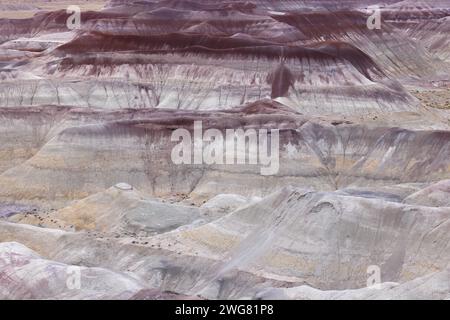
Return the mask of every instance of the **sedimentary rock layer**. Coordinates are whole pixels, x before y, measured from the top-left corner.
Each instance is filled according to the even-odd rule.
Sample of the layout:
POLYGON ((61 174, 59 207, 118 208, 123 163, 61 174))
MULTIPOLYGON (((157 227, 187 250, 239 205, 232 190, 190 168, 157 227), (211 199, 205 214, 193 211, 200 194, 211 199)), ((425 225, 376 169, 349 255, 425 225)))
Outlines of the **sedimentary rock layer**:
POLYGON ((448 112, 449 64, 449 1, 308 1, 274 1, 194 0, 134 1, 110 0, 101 11, 82 10, 80 23, 74 30, 67 21, 71 17, 59 1, 47 3, 43 11, 40 3, 0 5, 0 9, 36 11, 22 19, 0 18, 0 299, 179 299, 190 298, 223 299, 450 299, 450 186, 450 117, 448 112), (371 28, 368 21, 379 13, 379 28, 371 28))

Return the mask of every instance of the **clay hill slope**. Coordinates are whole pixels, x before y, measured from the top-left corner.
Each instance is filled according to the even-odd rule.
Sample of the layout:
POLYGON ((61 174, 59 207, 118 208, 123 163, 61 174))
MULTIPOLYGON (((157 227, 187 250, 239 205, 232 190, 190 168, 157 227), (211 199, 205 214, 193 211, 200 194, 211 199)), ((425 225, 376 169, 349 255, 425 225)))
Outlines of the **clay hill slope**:
POLYGON ((148 236, 154 234, 166 232, 201 220, 199 208, 166 203, 153 199, 148 199, 128 184, 121 183, 102 192, 92 195, 58 211, 50 213, 42 217, 38 215, 27 214, 15 215, 9 220, 18 223, 23 223, 53 228, 79 231, 86 230, 112 234, 119 236, 128 235, 148 236))
POLYGON ((279 13, 273 4, 268 7, 266 2, 234 2, 162 1, 158 2, 113 2, 100 12, 89 11, 84 13, 82 27, 77 31, 66 30, 67 13, 60 11, 40 14, 29 20, 17 21, 6 21, 0 34, 10 37, 0 46, 0 60, 4 65, 0 72, 6 80, 0 87, 3 106, 54 104, 109 108, 127 108, 223 109, 268 97, 280 98, 283 103, 309 114, 326 113, 352 114, 387 113, 395 111, 416 111, 420 103, 396 80, 419 81, 437 78, 445 79, 448 72, 445 39, 448 10, 431 6, 424 8, 426 20, 415 11, 387 6, 382 30, 369 30, 366 25, 368 15, 363 11, 364 5, 351 2, 342 8, 330 8, 327 2, 315 2, 316 6, 302 11, 308 3, 297 1, 283 2, 279 13))
MULTIPOLYGON (((1 241, 10 241, 14 239, 34 248, 38 253, 52 259, 70 264, 97 266, 119 272, 127 270, 148 286, 190 295, 198 295, 209 298, 234 298, 253 297, 279 293, 271 288, 309 286, 322 290, 346 290, 366 287, 368 267, 375 265, 380 267, 382 283, 400 282, 398 291, 390 291, 391 285, 386 284, 385 297, 405 290, 404 298, 422 297, 425 293, 428 297, 445 298, 446 283, 437 281, 443 278, 448 267, 448 241, 450 212, 448 208, 435 208, 397 203, 383 198, 369 198, 325 192, 313 192, 302 189, 286 188, 261 200, 204 225, 185 229, 181 229, 146 238, 125 237, 117 238, 99 233, 71 233, 16 224, 1 222, 1 241)), ((337 294, 301 289, 284 290, 293 297, 336 297, 337 294)), ((341 291, 342 297, 352 297, 352 291, 341 291)))
POLYGON ((40 11, 26 19, 0 19, 0 299, 181 299, 187 297, 218 299, 449 299, 450 227, 450 114, 446 109, 449 84, 449 1, 298 1, 171 0, 153 1, 111 0, 101 11, 83 11, 80 29, 68 30, 66 10, 40 11), (251 137, 233 149, 239 156, 258 149, 258 163, 209 163, 204 153, 195 164, 176 164, 172 156, 178 142, 171 137, 178 128, 194 137, 188 144, 192 151, 211 151, 212 139, 196 146, 195 125, 201 122, 203 134, 208 128, 224 136, 228 130, 270 131, 271 161, 264 163, 263 144, 251 137), (380 30, 367 28, 367 5, 381 5, 382 23, 380 30), (81 270, 81 288, 68 290, 69 270, 81 270), (369 269, 380 270, 380 290, 368 287, 369 269))
POLYGON ((85 124, 61 130, 46 142, 32 157, 18 165, 7 170, 0 175, 0 181, 4 187, 0 191, 1 197, 5 199, 24 199, 36 203, 64 203, 100 192, 120 182, 125 182, 144 192, 157 197, 184 194, 202 202, 219 193, 236 193, 248 196, 264 196, 285 185, 315 188, 319 190, 334 190, 350 187, 378 187, 403 183, 429 183, 448 178, 450 138, 447 131, 437 130, 415 130, 369 124, 355 124, 348 121, 306 117, 278 105, 265 102, 225 112, 174 112, 167 110, 144 113, 146 118, 141 120, 111 121, 99 121, 96 115, 92 120, 93 124, 85 124), (182 127, 193 133, 194 121, 203 121, 203 129, 211 128, 276 129, 280 130, 279 170, 272 176, 261 175, 261 168, 266 165, 175 165, 171 159, 172 149, 178 143, 171 141, 172 129, 182 127))

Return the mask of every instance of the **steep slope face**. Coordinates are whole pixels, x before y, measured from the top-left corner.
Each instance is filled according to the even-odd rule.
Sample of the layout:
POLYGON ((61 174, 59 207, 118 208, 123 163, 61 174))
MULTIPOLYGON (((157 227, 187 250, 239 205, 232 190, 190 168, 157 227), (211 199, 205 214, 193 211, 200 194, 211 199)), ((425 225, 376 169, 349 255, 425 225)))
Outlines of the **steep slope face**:
POLYGON ((128 275, 114 272, 100 268, 91 268, 66 265, 59 262, 47 260, 41 257, 37 253, 18 243, 4 242, 0 244, 0 298, 5 299, 50 299, 54 300, 65 299, 91 299, 104 299, 108 300, 139 299, 155 300, 172 299, 170 300, 188 298, 177 294, 163 292, 143 286, 141 281, 128 275))
POLYGON ((70 206, 46 215, 45 219, 38 215, 24 214, 14 215, 9 221, 37 225, 44 227, 81 231, 86 230, 118 235, 137 234, 141 236, 148 236, 169 231, 192 223, 203 221, 198 208, 165 203, 157 200, 147 198, 128 184, 120 183, 105 191, 81 200, 70 206))
POLYGON ((448 300, 450 289, 450 274, 448 269, 444 271, 433 273, 429 275, 412 280, 403 284, 393 283, 383 283, 376 287, 351 290, 322 291, 307 286, 285 289, 278 288, 270 289, 266 289, 258 293, 256 297, 260 299, 286 299, 309 300, 432 300, 448 300))
POLYGON ((172 241, 177 240, 176 251, 186 247, 194 247, 205 256, 212 255, 223 262, 220 267, 212 272, 211 282, 217 281, 236 268, 262 275, 295 279, 299 282, 303 281, 317 288, 330 289, 341 289, 364 286, 367 278, 367 268, 372 265, 378 265, 382 271, 383 282, 403 282, 437 270, 445 270, 449 263, 447 234, 449 225, 449 208, 436 209, 399 205, 387 201, 340 196, 330 193, 326 194, 307 192, 300 190, 284 190, 252 206, 248 207, 207 225, 176 234, 168 234, 160 237, 172 241))
POLYGON ((133 1, 113 0, 101 11, 81 11, 81 26, 76 30, 68 30, 66 10, 40 12, 28 19, 2 19, 0 25, 0 237, 0 296, 8 298, 65 299, 73 298, 112 299, 183 298, 187 295, 205 298, 374 299, 449 299, 449 244, 450 114, 445 110, 433 110, 425 98, 438 92, 444 109, 448 82, 448 0, 415 2, 409 1, 275 1, 193 0, 133 1), (206 130, 226 137, 227 131, 241 132, 256 132, 234 145, 203 137, 206 130), (180 164, 179 142, 172 136, 180 130, 190 138, 186 146, 192 160, 180 164), (381 29, 368 29, 368 5, 381 5, 381 29), (66 271, 81 267, 81 289, 68 290, 66 271), (366 288, 372 268, 380 271, 381 290, 366 288), (214 163, 211 158, 219 155, 233 149, 233 162, 214 163), (248 164, 255 154, 257 163, 248 164), (243 164, 235 160, 244 155, 243 164))
POLYGON ((130 91, 129 100, 133 95, 138 105, 157 107, 162 106, 181 108, 198 109, 236 105, 270 96, 274 98, 286 96, 297 101, 302 101, 298 108, 303 112, 311 112, 310 106, 318 103, 325 104, 321 112, 360 112, 355 107, 348 111, 341 101, 342 87, 353 85, 352 93, 343 91, 357 101, 347 103, 354 106, 358 104, 358 99, 364 99, 375 112, 385 112, 391 110, 414 110, 414 99, 397 84, 386 78, 371 58, 353 46, 339 42, 322 43, 312 46, 287 46, 265 40, 255 40, 253 36, 239 37, 235 35, 220 37, 202 34, 175 33, 151 36, 113 35, 96 31, 83 35, 57 49, 66 56, 57 67, 57 75, 74 76, 80 75, 85 77, 94 74, 103 77, 110 75, 116 76, 122 72, 124 64, 131 64, 132 68, 128 76, 136 82, 148 81, 138 88, 108 81, 98 84, 99 89, 104 86, 105 92, 117 90, 121 96, 125 89, 130 91), (275 75, 279 69, 279 59, 286 59, 284 69, 291 75, 288 83, 275 75), (111 56, 110 51, 118 52, 143 51, 147 53, 146 57, 126 55, 126 59, 111 56), (149 65, 162 55, 173 54, 175 60, 158 63, 157 67, 149 65), (100 55, 76 58, 89 47, 91 51, 101 51, 100 55), (205 66, 198 60, 208 56, 214 60, 205 66), (236 68, 234 62, 246 62, 246 69, 236 68), (327 77, 320 71, 324 68, 331 70, 331 76, 327 77), (274 89, 280 86, 286 87, 280 92, 274 89), (368 101, 370 96, 376 96, 376 100, 368 101), (190 65, 195 61, 196 65, 190 65))
MULTIPOLYGON (((0 129, 2 133, 0 137, 1 145, 0 150, 0 172, 3 172, 29 159, 37 153, 40 149, 45 144, 65 129, 78 126, 114 121, 118 119, 125 120, 131 120, 137 118, 144 118, 151 114, 152 110, 140 109, 142 110, 119 110, 105 113, 92 110, 80 109, 64 106, 41 106, 37 107, 26 107, 0 108, 0 129)), ((19 94, 12 93, 15 99, 24 98, 19 94)))
MULTIPOLYGON (((134 5, 144 5, 151 8, 168 7, 179 8, 193 10, 201 8, 202 9, 214 9, 219 5, 226 8, 252 9, 261 8, 265 10, 277 10, 286 11, 298 9, 322 9, 326 8, 331 10, 335 10, 341 8, 357 8, 379 3, 375 0, 365 0, 361 1, 351 0, 336 1, 330 0, 293 0, 281 1, 259 0, 246 1, 238 0, 228 0, 224 1, 212 0, 202 0, 201 2, 197 0, 187 1, 172 0, 164 1, 154 1, 148 0, 140 1, 110 0, 106 6, 110 8, 123 6, 130 3, 134 5)), ((399 2, 399 0, 387 0, 382 2, 386 4, 399 2)))
MULTIPOLYGON (((53 260, 79 266, 88 265, 102 266, 117 273, 128 273, 150 287, 159 288, 160 292, 195 292, 197 283, 205 279, 210 265, 215 266, 218 262, 210 257, 199 256, 194 247, 187 252, 183 252, 170 250, 176 243, 148 242, 155 238, 123 237, 119 239, 106 237, 101 234, 79 233, 70 233, 47 229, 33 227, 20 224, 0 222, 1 229, 0 240, 5 243, 14 239, 32 248, 41 255, 53 260)), ((237 275, 236 279, 232 279, 232 286, 220 295, 224 297, 233 297, 254 295, 256 289, 272 286, 286 285, 290 282, 263 278, 259 276, 244 272, 237 275)))
MULTIPOLYGON (((264 111, 264 103, 228 112, 196 113, 186 112, 158 111, 147 113, 145 120, 106 122, 69 128, 62 131, 44 145, 32 158, 0 175, 0 181, 5 186, 0 192, 3 198, 64 201, 83 198, 93 193, 102 191, 120 182, 125 182, 143 191, 158 196, 168 196, 172 194, 184 194, 201 200, 222 193, 240 193, 246 195, 265 195, 287 184, 315 188, 319 190, 335 190, 340 188, 391 185, 402 183, 439 181, 449 176, 449 137, 447 131, 418 131, 385 127, 374 127, 351 124, 333 124, 328 121, 314 120, 283 109, 269 109, 264 111), (178 143, 170 140, 174 128, 186 128, 193 134, 194 121, 203 121, 203 132, 210 128, 222 130, 227 128, 244 129, 280 129, 279 170, 272 176, 261 175, 261 168, 266 165, 225 165, 175 165, 172 159, 172 150, 178 143), (255 115, 252 110, 253 106, 258 111, 255 115)), ((259 148, 258 142, 254 141, 245 150, 259 148)))
POLYGON ((410 195, 405 199, 405 203, 420 205, 430 206, 437 207, 450 207, 449 197, 450 189, 450 180, 443 180, 429 186, 410 195))
POLYGON ((0 172, 4 172, 8 169, 18 165, 33 156, 48 140, 47 136, 52 127, 61 120, 64 114, 68 110, 65 108, 3 108, 0 112, 0 120, 2 125, 0 127, 0 172))
MULTIPOLYGON (((364 12, 343 11, 339 12, 332 12, 292 13, 288 15, 277 17, 278 20, 294 26, 306 35, 309 42, 316 42, 320 40, 337 40, 354 45, 377 61, 378 65, 388 74, 395 77, 429 77, 442 72, 442 68, 447 71, 448 65, 433 59, 425 48, 413 38, 403 37, 403 30, 399 28, 389 20, 390 16, 383 11, 382 15, 383 19, 380 30, 368 30, 367 25, 368 14, 364 12), (338 27, 334 27, 337 23, 338 27)), ((408 12, 403 12, 402 18, 414 20, 415 16, 408 16, 408 12)), ((442 14, 437 12, 436 19, 442 18, 442 14)))
POLYGON ((384 19, 396 27, 405 31, 410 38, 417 41, 437 59, 448 62, 448 54, 449 48, 448 37, 448 33, 450 26, 448 17, 450 12, 450 7, 446 1, 402 1, 386 7, 383 11, 383 15, 384 19))

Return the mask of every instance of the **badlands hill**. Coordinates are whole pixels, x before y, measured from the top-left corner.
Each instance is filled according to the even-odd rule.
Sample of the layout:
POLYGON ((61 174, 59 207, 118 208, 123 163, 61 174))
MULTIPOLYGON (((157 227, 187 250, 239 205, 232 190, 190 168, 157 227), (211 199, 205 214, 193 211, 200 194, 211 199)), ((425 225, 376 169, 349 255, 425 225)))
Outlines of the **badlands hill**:
MULTIPOLYGON (((0 18, 0 298, 15 299, 232 299, 450 299, 450 180, 449 1, 337 1, 331 0, 309 1, 215 1, 133 1, 113 0, 85 6, 81 1, 81 25, 73 30, 67 27, 66 1, 22 1, 13 6, 0 2, 0 8, 20 13, 20 19, 11 13, 0 18), (174 164, 172 135, 178 128, 194 134, 196 121, 224 136, 229 129, 258 130, 279 130, 278 170, 272 175, 261 174, 261 164, 174 164), (368 6, 381 6, 381 30, 367 28, 368 6), (369 285, 372 270, 379 270, 379 289, 369 285), (70 285, 78 271, 80 287, 70 285)), ((259 146, 249 138, 249 143, 235 149, 237 155, 259 146)))

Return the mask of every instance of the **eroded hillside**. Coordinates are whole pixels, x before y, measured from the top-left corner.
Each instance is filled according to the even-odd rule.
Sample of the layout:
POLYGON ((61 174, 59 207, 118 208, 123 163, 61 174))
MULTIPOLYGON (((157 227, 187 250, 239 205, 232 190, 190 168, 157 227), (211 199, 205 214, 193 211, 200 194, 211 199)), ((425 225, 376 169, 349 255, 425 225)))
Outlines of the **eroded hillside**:
POLYGON ((450 115, 448 111, 450 1, 328 1, 214 1, 131 1, 113 0, 80 5, 80 25, 70 29, 65 1, 6 4, 0 1, 0 7, 9 13, 0 17, 0 299, 182 299, 186 298, 225 299, 450 299, 450 115), (174 161, 177 131, 192 137, 183 153, 175 155, 184 161, 174 161), (381 28, 368 28, 372 5, 380 5, 381 28), (244 143, 231 146, 233 153, 229 162, 229 129, 236 136, 245 131, 244 143), (368 286, 369 270, 379 270, 380 289, 368 286), (67 269, 79 274, 79 288, 67 285, 67 269), (199 123, 202 143, 197 145, 199 123), (185 150, 194 152, 187 160, 185 150))

